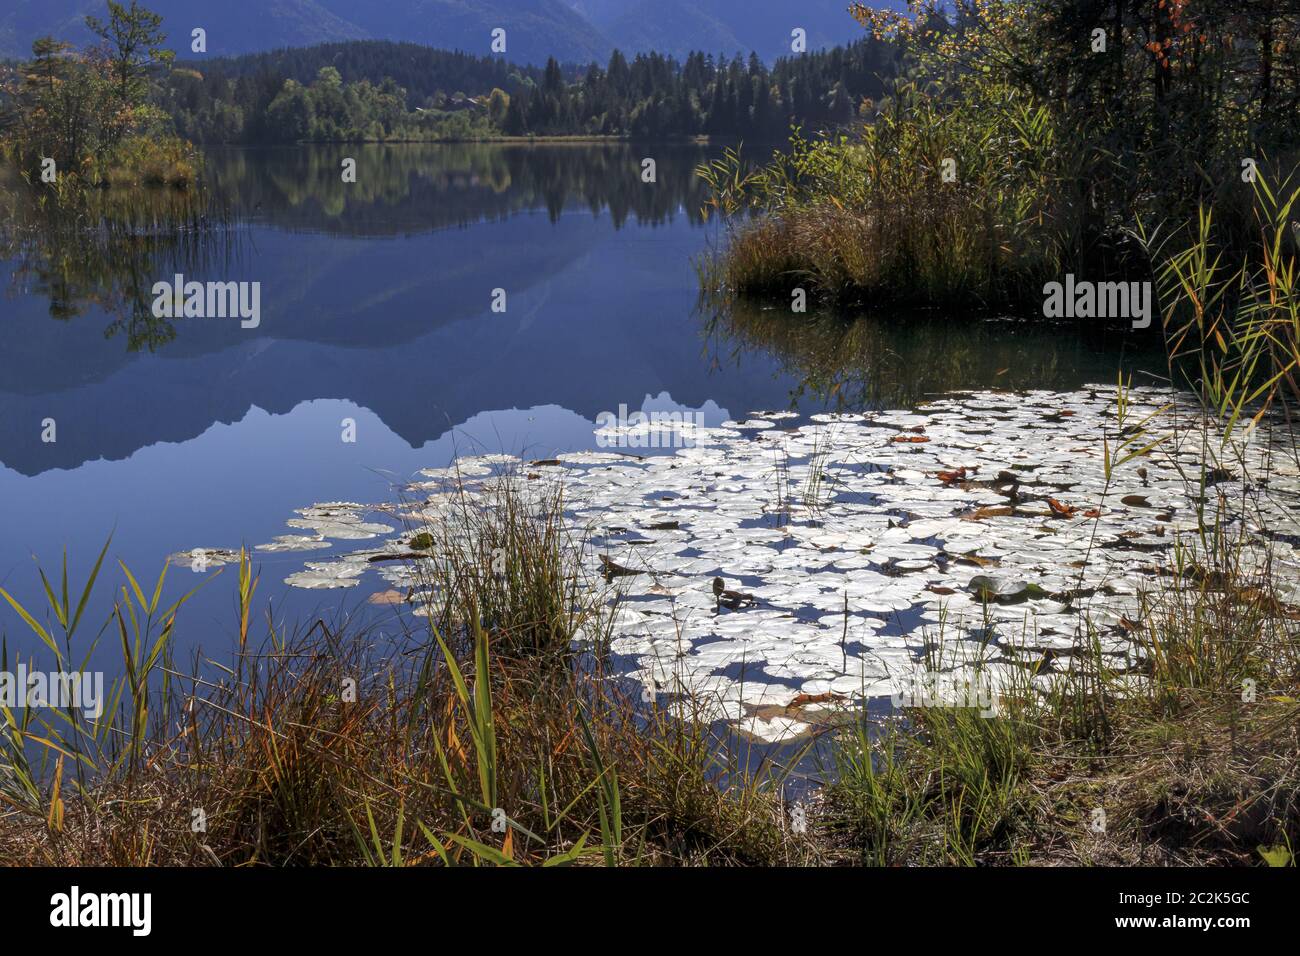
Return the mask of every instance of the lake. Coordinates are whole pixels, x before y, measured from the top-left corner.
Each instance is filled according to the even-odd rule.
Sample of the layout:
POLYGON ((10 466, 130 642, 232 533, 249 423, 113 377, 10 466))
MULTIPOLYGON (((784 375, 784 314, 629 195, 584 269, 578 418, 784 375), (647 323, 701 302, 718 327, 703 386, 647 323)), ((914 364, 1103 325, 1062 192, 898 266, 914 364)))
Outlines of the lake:
MULTIPOLYGON (((198 548, 257 546, 292 532, 285 521, 312 503, 392 501, 421 469, 445 467, 458 455, 502 452, 537 459, 596 447, 596 420, 619 409, 677 411, 713 427, 758 411, 905 408, 952 388, 1072 389, 1089 382, 1114 382, 1117 369, 1162 371, 1163 353, 1135 334, 971 315, 792 316, 783 308, 744 307, 718 313, 701 305, 694 261, 725 240, 725 228, 701 215, 705 194, 692 173, 708 146, 559 145, 333 146, 209 150, 206 175, 230 222, 216 233, 162 244, 124 240, 112 255, 86 255, 57 244, 28 243, 0 263, 4 341, 0 361, 0 585, 30 606, 43 606, 37 564, 54 574, 66 547, 71 585, 77 590, 109 534, 113 542, 83 629, 92 634, 106 618, 123 562, 150 583, 170 555, 198 548), (228 318, 153 319, 151 288, 179 272, 189 281, 260 283, 260 321, 255 329, 228 318), (344 158, 357 160, 357 182, 340 180, 344 158), (643 159, 655 159, 655 182, 643 182, 643 159)), ((365 601, 382 580, 344 591, 305 591, 283 585, 285 578, 328 552, 261 551, 259 603, 290 627, 321 616, 393 615, 365 601)), ((196 596, 182 615, 179 642, 223 655, 230 643, 235 577, 228 571, 196 596)), ((39 644, 7 607, 0 620, 10 650, 34 651, 39 644)), ((170 572, 168 590, 178 596, 201 579, 181 565, 170 572)), ((111 668, 119 653, 105 640, 102 663, 111 668)))

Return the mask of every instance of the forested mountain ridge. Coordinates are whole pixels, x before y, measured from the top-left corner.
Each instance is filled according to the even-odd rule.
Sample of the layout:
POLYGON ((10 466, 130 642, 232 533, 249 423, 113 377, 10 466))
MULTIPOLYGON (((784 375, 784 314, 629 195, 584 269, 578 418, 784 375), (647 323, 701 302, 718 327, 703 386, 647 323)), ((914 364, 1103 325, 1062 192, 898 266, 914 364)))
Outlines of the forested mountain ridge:
MULTIPOLYGON (((683 58, 691 49, 732 56, 756 51, 767 64, 790 50, 792 29, 804 29, 809 51, 854 40, 860 31, 846 12, 847 0, 579 0, 222 0, 151 0, 146 6, 162 15, 169 46, 182 57, 191 56, 191 30, 206 30, 206 56, 217 57, 360 39, 400 40, 478 55, 489 53, 493 28, 507 30, 506 58, 517 63, 541 66, 552 56, 560 62, 605 61, 615 47, 631 54, 653 50, 683 58)), ((104 0, 6 0, 0 7, 0 57, 25 57, 35 39, 48 34, 82 47, 91 37, 84 24, 85 15, 104 16, 104 0)), ((875 5, 899 8, 902 0, 881 0, 875 5)))
POLYGON ((312 141, 479 139, 501 136, 614 136, 648 138, 712 135, 766 139, 785 135, 792 125, 826 129, 851 122, 866 98, 879 99, 886 79, 898 70, 898 51, 892 44, 865 37, 847 46, 783 57, 769 68, 758 55, 730 58, 696 51, 682 60, 656 53, 627 56, 616 50, 606 62, 562 66, 552 59, 544 69, 388 41, 360 41, 203 62, 178 62, 165 81, 162 106, 174 117, 178 133, 196 142, 237 143, 312 141))

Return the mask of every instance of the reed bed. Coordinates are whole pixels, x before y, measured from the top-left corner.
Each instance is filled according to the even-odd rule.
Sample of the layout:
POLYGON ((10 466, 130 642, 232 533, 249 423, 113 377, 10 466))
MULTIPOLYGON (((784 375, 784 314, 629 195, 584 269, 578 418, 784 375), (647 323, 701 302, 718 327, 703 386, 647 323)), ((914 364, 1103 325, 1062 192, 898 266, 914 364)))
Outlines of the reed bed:
MULTIPOLYGON (((475 865, 786 864, 816 861, 818 849, 790 828, 782 796, 783 769, 769 763, 743 775, 724 732, 643 703, 638 691, 607 675, 598 637, 602 607, 575 606, 577 566, 550 499, 538 504, 504 489, 490 507, 466 504, 464 519, 423 531, 457 582, 430 611, 427 630, 411 629, 396 637, 316 620, 298 634, 281 634, 267 621, 261 640, 253 606, 258 580, 247 555, 240 555, 232 658, 220 662, 197 653, 184 669, 172 657, 187 595, 164 607, 166 570, 147 591, 123 565, 123 585, 104 633, 121 644, 124 677, 114 683, 104 715, 91 719, 73 709, 5 711, 0 757, 0 860, 13 865, 475 865)), ((47 590, 49 609, 32 612, 2 594, 58 664, 75 666, 95 645, 81 636, 108 545, 79 596, 69 598, 66 582, 47 590)))
MULTIPOLYGON (((257 575, 246 553, 238 563, 230 658, 219 661, 196 651, 183 667, 174 653, 188 593, 165 605, 166 570, 147 588, 125 566, 114 607, 99 635, 121 647, 122 671, 99 718, 68 709, 5 711, 0 751, 0 860, 13 865, 745 865, 1286 864, 1300 834, 1300 623, 1278 613, 1267 568, 1240 563, 1241 542, 1224 533, 1203 549, 1181 550, 1168 576, 1154 582, 1132 634, 1145 667, 1139 674, 1117 672, 1087 640, 1044 690, 1045 660, 1000 693, 995 717, 962 707, 903 707, 884 721, 847 713, 787 760, 754 756, 685 700, 658 707, 610 671, 603 647, 611 595, 581 577, 581 542, 563 525, 560 490, 524 493, 510 480, 485 497, 463 498, 411 538, 429 572, 428 624, 393 634, 320 619, 291 635, 256 620, 257 575), (815 783, 797 815, 785 797, 794 764, 815 783)), ((31 611, 0 592, 57 666, 77 668, 95 646, 92 593, 109 551, 107 543, 83 589, 70 591, 65 574, 44 580, 48 608, 31 611)))

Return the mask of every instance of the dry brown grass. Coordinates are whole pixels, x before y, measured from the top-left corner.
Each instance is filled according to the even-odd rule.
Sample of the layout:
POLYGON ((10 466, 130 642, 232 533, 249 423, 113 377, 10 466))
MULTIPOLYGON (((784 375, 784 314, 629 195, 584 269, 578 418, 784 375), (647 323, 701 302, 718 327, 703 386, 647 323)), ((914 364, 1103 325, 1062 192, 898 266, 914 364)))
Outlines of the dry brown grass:
MULTIPOLYGON (((104 715, 109 745, 83 754, 95 766, 83 793, 74 786, 70 756, 40 766, 17 760, 14 751, 75 754, 79 737, 4 739, 7 778, 27 774, 33 787, 6 786, 0 816, 0 861, 12 865, 191 866, 522 863, 767 864, 811 861, 817 851, 787 826, 778 772, 736 773, 741 756, 705 722, 679 718, 606 675, 600 646, 573 647, 574 627, 602 611, 572 612, 574 560, 546 503, 536 512, 506 491, 491 506, 436 540, 473 590, 453 587, 436 625, 392 639, 353 630, 336 631, 321 620, 290 641, 271 633, 260 648, 250 643, 225 665, 203 667, 205 678, 185 676, 164 657, 147 696, 148 716, 137 725, 134 704, 104 715), (504 541, 509 548, 510 574, 490 573, 493 552, 504 541), (458 603, 471 592, 479 603, 458 603)), ((241 607, 250 599, 256 579, 242 574, 241 607)))

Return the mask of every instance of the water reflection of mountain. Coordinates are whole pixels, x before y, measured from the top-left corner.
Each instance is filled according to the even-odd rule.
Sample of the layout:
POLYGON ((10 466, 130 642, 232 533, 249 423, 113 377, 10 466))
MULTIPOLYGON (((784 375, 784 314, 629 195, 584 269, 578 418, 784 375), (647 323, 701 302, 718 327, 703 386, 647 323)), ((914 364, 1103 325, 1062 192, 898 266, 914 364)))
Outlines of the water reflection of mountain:
MULTIPOLYGON (((212 192, 234 208, 237 242, 213 259, 174 257, 165 247, 152 257, 79 254, 100 266, 124 258, 136 290, 183 268, 187 279, 261 282, 261 327, 248 331, 231 319, 180 319, 169 322, 155 349, 125 340, 108 297, 93 294, 108 281, 97 272, 78 285, 78 306, 52 317, 53 271, 0 264, 0 282, 10 289, 4 316, 6 347, 0 354, 0 462, 27 475, 99 458, 120 459, 153 442, 185 442, 217 422, 239 422, 253 406, 281 414, 313 398, 345 398, 371 409, 413 446, 432 439, 483 410, 556 403, 589 417, 663 391, 697 407, 734 384, 741 404, 739 381, 712 381, 700 356, 702 344, 692 313, 696 281, 689 261, 703 246, 691 170, 702 154, 696 147, 657 149, 656 183, 641 182, 638 150, 618 145, 574 147, 343 147, 215 152, 208 161, 212 192), (359 181, 345 186, 338 175, 342 156, 356 154, 359 181), (40 442, 40 423, 48 417, 58 422, 58 442, 40 442), (507 291, 506 314, 489 309, 495 288, 507 291)), ((48 258, 66 262, 61 245, 48 258)))
POLYGON ((433 440, 483 410, 556 404, 590 419, 625 402, 637 408, 646 395, 666 391, 677 401, 697 408, 710 399, 735 410, 784 403, 789 387, 768 375, 711 377, 701 357, 702 343, 686 297, 676 290, 640 289, 649 310, 632 322, 617 322, 577 297, 573 277, 560 277, 551 288, 538 289, 519 302, 519 314, 481 316, 435 330, 411 342, 352 349, 310 342, 261 340, 211 354, 177 359, 157 356, 129 365, 103 382, 50 394, 5 397, 0 439, 5 464, 27 475, 100 457, 121 458, 150 443, 186 441, 215 422, 238 422, 252 405, 280 415, 311 398, 346 397, 376 413, 385 424, 414 447, 433 440), (60 422, 58 445, 43 445, 38 441, 39 421, 47 415, 60 422), (660 307, 674 312, 650 334, 638 325, 660 307))
MULTIPOLYGON (((460 231, 427 233, 394 242, 314 235, 295 235, 264 227, 248 231, 241 254, 220 270, 186 271, 186 280, 255 281, 262 283, 260 327, 244 330, 237 319, 167 319, 175 334, 156 351, 161 358, 173 361, 246 346, 253 339, 293 340, 358 347, 408 342, 436 327, 484 312, 496 287, 506 288, 508 296, 518 296, 588 254, 605 230, 600 224, 576 220, 560 229, 540 217, 524 216, 512 223, 485 223, 460 231)), ((20 297, 5 322, 11 344, 0 357, 0 387, 10 392, 35 393, 102 380, 143 357, 105 334, 114 317, 93 306, 77 318, 51 321, 38 297, 20 297)), ((158 269, 155 279, 172 280, 172 268, 158 269)))
POLYGON ((19 265, 0 262, 0 283, 8 288, 0 331, 0 463, 29 475, 101 458, 120 459, 157 442, 185 442, 217 423, 241 422, 252 406, 280 415, 311 399, 346 399, 371 410, 413 447, 430 441, 485 410, 558 405, 589 418, 663 392, 693 409, 712 401, 736 414, 791 404, 899 404, 957 386, 1064 387, 1113 378, 1114 354, 1065 330, 1035 327, 1015 332, 981 323, 792 321, 782 310, 732 310, 702 336, 691 259, 706 248, 690 171, 703 154, 689 146, 646 150, 620 146, 329 148, 214 152, 209 167, 213 190, 235 207, 237 226, 219 232, 218 251, 122 238, 69 253, 66 234, 52 245, 28 244, 19 265), (242 330, 237 320, 185 319, 155 324, 144 302, 123 302, 177 269, 197 279, 262 283, 261 327, 242 330), (657 153, 657 183, 641 183, 638 152, 657 153), (341 158, 356 152, 359 182, 345 186, 338 177, 341 158), (58 442, 41 442, 41 423, 51 417, 58 423, 58 442), (507 312, 491 312, 492 291, 507 290, 507 312))
MULTIPOLYGON (((6 414, 0 420, 0 461, 27 474, 101 457, 119 458, 156 441, 185 441, 215 422, 240 420, 252 405, 279 412, 315 397, 347 397, 378 411, 414 444, 437 435, 439 420, 461 421, 483 408, 550 402, 566 391, 593 415, 607 404, 578 394, 601 395, 598 370, 576 377, 574 351, 593 346, 607 367, 622 350, 650 363, 655 349, 621 337, 647 335, 658 303, 684 322, 691 295, 690 255, 698 248, 698 197, 691 170, 703 151, 680 145, 649 150, 612 146, 356 146, 212 152, 207 169, 214 205, 231 209, 235 227, 203 235, 204 247, 120 231, 83 238, 64 229, 29 230, 0 269, 5 298, 0 376, 6 414), (197 281, 259 281, 262 285, 262 325, 253 331, 223 319, 153 320, 151 284, 178 271, 197 281), (57 444, 39 442, 40 421, 52 417, 60 424, 57 444), (656 182, 641 181, 640 153, 656 154, 656 182), (345 156, 357 159, 357 183, 342 183, 340 163, 345 156), (488 309, 495 288, 508 292, 504 316, 488 309), (556 295, 572 300, 558 314, 556 295)), ((677 338, 669 369, 696 368, 698 337, 677 338)), ((640 401, 641 395, 614 394, 618 373, 609 372, 610 399, 640 401)))

